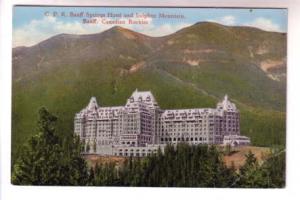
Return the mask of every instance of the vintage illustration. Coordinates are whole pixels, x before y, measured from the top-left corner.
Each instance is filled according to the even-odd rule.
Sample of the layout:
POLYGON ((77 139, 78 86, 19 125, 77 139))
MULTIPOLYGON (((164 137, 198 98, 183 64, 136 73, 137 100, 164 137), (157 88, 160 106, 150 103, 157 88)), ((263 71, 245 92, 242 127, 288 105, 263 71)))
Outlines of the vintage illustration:
POLYGON ((13 15, 12 112, 12 185, 67 185, 92 186, 182 187, 268 188, 285 188, 286 109, 287 9, 223 8, 105 7, 47 7, 15 6, 13 15))

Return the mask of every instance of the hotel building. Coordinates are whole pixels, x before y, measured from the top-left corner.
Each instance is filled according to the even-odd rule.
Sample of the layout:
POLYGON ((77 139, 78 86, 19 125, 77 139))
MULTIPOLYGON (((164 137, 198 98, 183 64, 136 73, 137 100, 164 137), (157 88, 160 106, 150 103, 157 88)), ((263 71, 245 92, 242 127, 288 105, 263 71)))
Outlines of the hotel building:
POLYGON ((128 156, 145 156, 156 152, 159 147, 163 151, 166 144, 171 144, 175 145, 183 142, 191 145, 204 144, 217 144, 246 145, 250 144, 250 139, 244 136, 240 137, 240 114, 234 103, 230 102, 226 94, 222 101, 217 104, 216 108, 203 108, 181 109, 164 110, 160 108, 151 91, 136 91, 128 98, 125 106, 107 107, 102 107, 98 105, 95 97, 92 97, 87 107, 83 109, 75 115, 74 124, 74 131, 85 144, 85 153, 90 154, 128 156), (239 139, 243 139, 242 143, 239 139))

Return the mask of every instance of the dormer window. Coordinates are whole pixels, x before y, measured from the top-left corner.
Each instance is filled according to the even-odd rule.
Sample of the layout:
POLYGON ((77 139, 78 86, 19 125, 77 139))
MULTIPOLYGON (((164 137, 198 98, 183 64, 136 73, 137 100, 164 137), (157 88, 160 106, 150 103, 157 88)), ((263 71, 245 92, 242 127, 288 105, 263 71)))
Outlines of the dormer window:
POLYGON ((134 98, 132 96, 130 99, 130 103, 133 103, 134 102, 134 98))
POLYGON ((151 101, 151 100, 150 96, 147 96, 146 101, 151 101))
POLYGON ((141 102, 142 101, 142 97, 141 96, 137 99, 141 102))

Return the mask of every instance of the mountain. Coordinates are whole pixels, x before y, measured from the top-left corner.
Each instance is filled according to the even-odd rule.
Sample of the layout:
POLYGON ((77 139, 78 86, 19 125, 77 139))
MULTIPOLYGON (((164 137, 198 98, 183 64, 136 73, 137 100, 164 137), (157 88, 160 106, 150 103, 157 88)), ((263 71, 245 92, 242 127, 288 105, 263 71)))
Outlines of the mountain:
POLYGON ((242 134, 250 136, 254 145, 264 146, 285 145, 286 65, 286 33, 267 32, 259 29, 248 27, 231 27, 209 22, 201 22, 164 37, 151 37, 117 26, 101 33, 86 35, 79 35, 61 34, 50 38, 40 43, 30 47, 18 47, 13 49, 12 144, 12 155, 14 159, 24 141, 35 132, 35 125, 38 107, 45 106, 60 118, 60 135, 65 136, 72 134, 74 114, 84 107, 88 103, 90 96, 96 96, 101 106, 124 105, 126 100, 135 89, 144 90, 152 90, 161 108, 215 107, 216 103, 226 94, 236 103, 241 112, 241 126, 242 134))
POLYGON ((286 33, 281 33, 267 32, 262 30, 250 27, 229 27, 214 23, 201 22, 190 27, 183 29, 169 37, 163 52, 172 57, 172 54, 178 53, 177 59, 181 60, 190 65, 199 65, 200 63, 213 61, 224 62, 232 60, 239 60, 256 66, 260 68, 271 78, 275 80, 285 80, 286 62, 286 33), (279 72, 276 75, 275 71, 279 72))
POLYGON ((14 80, 15 79, 21 78, 31 73, 35 73, 41 71, 45 72, 45 71, 53 69, 53 66, 59 66, 65 64, 80 64, 92 61, 96 62, 105 60, 114 59, 117 54, 120 60, 132 60, 133 63, 145 57, 154 49, 155 43, 153 43, 150 37, 119 27, 115 27, 99 34, 83 35, 60 34, 46 40, 29 48, 23 47, 13 49, 14 80))

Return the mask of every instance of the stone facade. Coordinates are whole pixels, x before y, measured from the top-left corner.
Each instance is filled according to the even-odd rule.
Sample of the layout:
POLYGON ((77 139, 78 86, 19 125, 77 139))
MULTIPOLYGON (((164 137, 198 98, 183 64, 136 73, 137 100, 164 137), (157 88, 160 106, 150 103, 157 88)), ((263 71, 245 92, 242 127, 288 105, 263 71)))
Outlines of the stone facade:
POLYGON ((239 112, 234 103, 230 102, 226 94, 222 101, 217 104, 216 108, 203 108, 185 109, 163 110, 161 109, 150 91, 139 91, 135 90, 129 98, 124 106, 112 107, 102 107, 98 105, 95 97, 92 97, 87 107, 75 115, 74 124, 74 131, 85 144, 85 153, 90 153, 104 155, 133 156, 143 156, 156 152, 160 147, 163 152, 165 144, 171 144, 175 145, 178 143, 185 142, 191 145, 200 144, 223 144, 224 136, 240 135, 240 117, 239 112))

